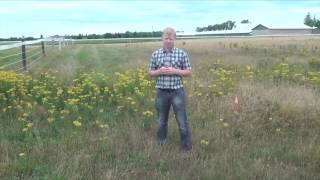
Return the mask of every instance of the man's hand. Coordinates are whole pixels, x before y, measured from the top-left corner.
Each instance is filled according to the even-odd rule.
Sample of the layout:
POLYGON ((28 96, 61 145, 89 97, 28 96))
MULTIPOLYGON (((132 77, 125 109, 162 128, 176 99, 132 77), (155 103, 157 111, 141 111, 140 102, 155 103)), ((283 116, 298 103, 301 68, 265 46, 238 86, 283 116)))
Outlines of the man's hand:
POLYGON ((159 74, 164 75, 179 75, 179 69, 176 69, 172 67, 161 67, 159 70, 159 74))

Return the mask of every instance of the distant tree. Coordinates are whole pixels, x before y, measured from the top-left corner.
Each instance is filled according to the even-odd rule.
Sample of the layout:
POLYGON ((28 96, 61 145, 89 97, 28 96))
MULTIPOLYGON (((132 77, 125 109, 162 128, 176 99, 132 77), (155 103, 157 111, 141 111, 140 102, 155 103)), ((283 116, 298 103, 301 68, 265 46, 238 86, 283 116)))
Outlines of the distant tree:
POLYGON ((206 27, 197 27, 196 30, 197 32, 210 31, 225 30, 231 30, 236 27, 235 24, 237 22, 229 20, 220 24, 210 25, 209 25, 206 27))
POLYGON ((242 24, 246 24, 250 23, 248 19, 245 19, 240 22, 242 24))
POLYGON ((27 41, 31 40, 35 40, 35 38, 33 37, 25 37, 24 39, 27 41))
POLYGON ((230 20, 224 23, 226 24, 225 30, 231 30, 236 27, 235 25, 235 21, 230 21, 230 20))
POLYGON ((77 34, 79 35, 75 38, 78 39, 82 39, 83 38, 83 34, 77 34))
POLYGON ((112 34, 110 33, 106 33, 102 35, 104 39, 105 38, 112 38, 112 34))
POLYGON ((95 34, 89 34, 88 36, 87 34, 87 39, 97 39, 97 35, 95 34))
POLYGON ((320 29, 320 19, 317 19, 315 23, 314 21, 314 26, 318 29, 320 29))
POLYGON ((308 13, 305 17, 304 20, 304 24, 310 27, 317 27, 315 28, 320 29, 320 19, 316 19, 316 16, 314 15, 312 20, 311 16, 309 12, 308 13))
MULTIPOLYGON (((311 17, 310 13, 308 12, 309 13, 305 16, 304 20, 304 24, 310 27, 314 27, 314 21, 311 17)), ((315 17, 314 18, 315 20, 315 17)))
POLYGON ((199 27, 197 27, 196 30, 196 32, 202 32, 203 30, 203 28, 199 27))
POLYGON ((7 40, 12 41, 17 41, 21 39, 16 37, 15 37, 11 37, 7 40))

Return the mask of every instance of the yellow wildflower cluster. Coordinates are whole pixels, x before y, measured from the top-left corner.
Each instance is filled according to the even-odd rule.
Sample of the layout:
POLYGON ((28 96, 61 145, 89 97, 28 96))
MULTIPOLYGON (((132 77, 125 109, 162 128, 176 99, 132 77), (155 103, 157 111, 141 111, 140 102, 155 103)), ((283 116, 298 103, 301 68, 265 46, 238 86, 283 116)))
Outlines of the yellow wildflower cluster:
POLYGON ((145 111, 144 113, 143 111, 143 115, 148 118, 152 117, 153 116, 153 112, 149 111, 145 111))
POLYGON ((33 123, 27 123, 24 128, 22 128, 21 132, 22 130, 22 132, 26 132, 33 127, 33 123))
POLYGON ((73 121, 73 125, 77 127, 80 127, 82 125, 81 120, 83 118, 79 117, 77 119, 73 121))
POLYGON ((200 144, 204 145, 208 145, 209 143, 209 141, 204 139, 203 138, 200 142, 200 144))
POLYGON ((105 129, 109 128, 109 125, 107 124, 100 124, 99 127, 103 129, 104 127, 105 129))

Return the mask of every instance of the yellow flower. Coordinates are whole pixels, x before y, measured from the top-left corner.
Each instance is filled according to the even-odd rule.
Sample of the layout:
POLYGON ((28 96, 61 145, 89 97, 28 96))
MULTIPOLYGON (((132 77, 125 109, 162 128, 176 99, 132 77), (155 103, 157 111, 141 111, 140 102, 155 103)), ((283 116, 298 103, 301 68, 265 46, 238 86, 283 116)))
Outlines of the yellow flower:
POLYGON ((25 156, 25 153, 19 153, 19 155, 20 157, 25 156))
POLYGON ((45 98, 42 98, 43 103, 44 103, 48 102, 48 98, 47 97, 43 97, 45 98))
POLYGON ((60 114, 64 115, 65 116, 66 116, 70 114, 70 111, 68 110, 63 110, 59 112, 61 113, 60 114))
POLYGON ((74 121, 73 122, 74 126, 79 127, 82 125, 80 121, 76 120, 74 121))
POLYGON ((79 103, 79 99, 68 99, 67 102, 69 105, 75 105, 79 103))
POLYGON ((200 142, 200 144, 207 145, 209 144, 209 141, 207 140, 202 139, 200 142))
POLYGON ((109 125, 107 124, 100 124, 99 127, 102 128, 109 128, 109 125))
POLYGON ((47 120, 50 124, 51 123, 54 121, 54 118, 50 117, 49 116, 47 120))
POLYGON ((33 127, 33 123, 27 123, 26 127, 28 128, 32 128, 33 127))
POLYGON ((143 115, 147 117, 148 118, 153 116, 153 112, 149 111, 145 111, 144 113, 143 111, 143 115))
POLYGON ((49 114, 53 114, 55 110, 53 109, 49 109, 48 112, 49 114))
POLYGON ((247 65, 246 67, 249 72, 251 69, 250 65, 247 65))
POLYGON ((62 95, 63 91, 62 89, 58 89, 57 93, 57 97, 58 96, 62 95))
POLYGON ((28 128, 24 128, 23 127, 22 132, 27 132, 28 130, 28 128))

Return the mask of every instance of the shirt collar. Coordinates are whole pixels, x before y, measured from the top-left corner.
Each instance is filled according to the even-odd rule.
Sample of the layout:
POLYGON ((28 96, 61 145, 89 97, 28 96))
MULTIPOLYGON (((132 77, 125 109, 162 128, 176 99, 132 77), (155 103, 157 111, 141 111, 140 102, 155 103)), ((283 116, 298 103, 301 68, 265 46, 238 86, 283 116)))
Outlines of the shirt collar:
MULTIPOLYGON (((174 46, 170 51, 170 53, 173 53, 174 49, 174 46)), ((163 48, 162 47, 162 52, 165 53, 166 53, 165 49, 163 48)))

